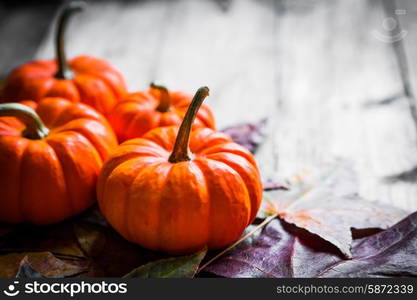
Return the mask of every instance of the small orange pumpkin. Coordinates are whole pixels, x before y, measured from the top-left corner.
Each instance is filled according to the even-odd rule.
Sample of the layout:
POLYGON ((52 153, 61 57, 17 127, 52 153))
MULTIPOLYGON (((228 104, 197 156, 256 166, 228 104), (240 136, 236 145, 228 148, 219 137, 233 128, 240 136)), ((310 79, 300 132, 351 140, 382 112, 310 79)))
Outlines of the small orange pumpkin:
MULTIPOLYGON (((123 100, 119 101, 112 111, 107 117, 113 128, 120 142, 130 139, 140 137, 153 128, 175 125, 180 124, 192 99, 191 95, 179 91, 175 92, 168 91, 166 87, 152 83, 148 91, 128 94, 123 100)), ((194 124, 194 128, 202 127, 215 128, 215 123, 213 115, 208 106, 202 105, 196 117, 194 124)))
POLYGON ((38 103, 31 101, 24 101, 25 105, 17 103, 8 103, 0 104, 0 188, 1 192, 0 201, 0 221, 12 223, 30 222, 39 225, 54 223, 75 215, 83 211, 95 202, 95 188, 97 177, 104 160, 108 157, 109 153, 117 144, 116 138, 110 126, 104 118, 93 109, 80 103, 76 104, 61 98, 46 98, 38 103))
POLYGON ((68 4, 63 10, 58 22, 56 38, 56 60, 36 60, 22 65, 13 70, 5 80, 5 85, 3 89, 2 102, 17 101, 28 99, 38 101, 45 97, 63 97, 75 102, 82 102, 93 107, 101 113, 105 114, 111 110, 116 103, 118 99, 125 95, 126 91, 126 86, 123 76, 107 61, 90 56, 85 55, 77 57, 68 62, 67 61, 64 49, 64 34, 69 18, 76 12, 81 10, 84 2, 74 1, 68 4))
POLYGON ((250 152, 234 142, 226 135, 208 128, 202 128, 191 131, 193 121, 201 104, 208 93, 208 88, 204 87, 197 91, 179 129, 175 126, 158 128, 150 131, 141 138, 129 140, 119 146, 104 165, 99 177, 97 188, 99 206, 103 214, 113 227, 128 240, 150 249, 177 254, 193 252, 206 246, 210 249, 222 248, 238 239, 248 224, 254 220, 261 201, 262 189, 259 171, 254 158, 250 152))

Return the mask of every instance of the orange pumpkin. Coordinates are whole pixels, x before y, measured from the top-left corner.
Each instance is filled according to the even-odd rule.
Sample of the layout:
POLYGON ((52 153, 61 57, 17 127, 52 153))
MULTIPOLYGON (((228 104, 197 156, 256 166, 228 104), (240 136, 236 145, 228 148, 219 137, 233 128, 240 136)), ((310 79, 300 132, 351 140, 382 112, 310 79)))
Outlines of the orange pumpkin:
POLYGON ((208 128, 202 128, 191 131, 192 124, 199 107, 208 93, 208 89, 204 87, 198 90, 179 129, 175 126, 158 128, 150 131, 141 138, 129 140, 118 147, 103 167, 97 185, 98 200, 101 211, 113 227, 128 240, 150 249, 176 254, 189 253, 207 246, 210 250, 223 247, 235 241, 255 218, 261 201, 262 189, 259 172, 254 158, 250 152, 234 142, 226 135, 208 128))
POLYGON ((2 97, 2 102, 9 101, 18 101, 27 99, 31 99, 37 101, 45 97, 63 97, 75 102, 83 102, 93 107, 104 114, 110 111, 116 103, 116 101, 126 93, 126 85, 123 77, 111 64, 104 60, 85 55, 77 57, 67 62, 64 49, 64 34, 67 22, 73 13, 82 10, 82 2, 75 1, 69 3, 64 9, 59 19, 58 28, 56 36, 56 60, 36 60, 22 65, 13 70, 6 79, 2 97))
MULTIPOLYGON (((149 91, 132 93, 127 95, 123 100, 119 101, 112 111, 107 117, 117 135, 119 142, 134 138, 143 136, 145 133, 154 128, 180 124, 192 99, 189 94, 181 92, 170 92, 166 87, 152 83, 150 87, 149 91)), ((195 128, 202 127, 215 128, 215 123, 213 115, 210 109, 203 104, 196 116, 194 124, 195 128)))
POLYGON ((0 201, 0 221, 12 223, 30 222, 36 224, 48 224, 57 222, 80 213, 95 202, 95 188, 97 177, 104 160, 108 157, 109 153, 117 144, 116 138, 110 126, 104 118, 93 109, 80 103, 76 104, 61 98, 46 98, 38 103, 31 101, 24 101, 25 105, 17 103, 8 103, 0 104, 0 188, 1 192, 0 201))

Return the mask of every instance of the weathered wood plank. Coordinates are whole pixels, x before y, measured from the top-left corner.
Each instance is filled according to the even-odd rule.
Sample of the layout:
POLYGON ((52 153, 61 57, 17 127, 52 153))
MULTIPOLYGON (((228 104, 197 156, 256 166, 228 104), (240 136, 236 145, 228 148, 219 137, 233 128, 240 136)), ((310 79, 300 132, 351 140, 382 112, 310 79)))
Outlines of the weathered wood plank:
POLYGON ((0 35, 1 39, 0 46, 0 77, 4 77, 16 66, 33 58, 34 55, 38 48, 41 41, 48 29, 50 22, 58 6, 60 1, 48 3, 25 3, 25 5, 19 5, 16 2, 6 1, 0 3, 0 35))
POLYGON ((350 0, 352 1, 282 1, 278 7, 277 38, 280 54, 277 67, 280 72, 277 83, 280 87, 279 106, 270 114, 276 116, 275 122, 270 126, 270 137, 258 156, 265 176, 288 176, 306 169, 317 169, 338 157, 349 160, 359 175, 360 193, 368 199, 391 203, 400 207, 416 210, 417 206, 417 186, 413 183, 406 183, 399 181, 387 182, 386 177, 406 170, 417 163, 416 146, 416 132, 410 113, 408 103, 404 98, 385 105, 368 105, 374 101, 382 100, 402 92, 402 85, 392 47, 375 37, 375 30, 378 29, 384 16, 381 1, 350 0))
MULTIPOLYGON (((409 101, 410 109, 415 124, 417 129, 417 58, 416 54, 417 48, 417 40, 416 36, 417 30, 417 22, 414 20, 417 15, 417 2, 408 0, 397 1, 393 0, 383 0, 386 13, 383 26, 386 34, 390 35, 390 43, 394 49, 398 62, 399 71, 403 80, 403 87, 404 93, 409 101), (390 26, 387 26, 387 21, 390 21, 390 26)), ((410 170, 405 171, 409 181, 417 181, 417 166, 413 166, 410 170)))
POLYGON ((263 118, 274 104, 275 98, 275 71, 276 45, 274 39, 275 22, 274 1, 237 0, 229 2, 226 10, 213 1, 188 1, 175 1, 170 9, 169 24, 163 38, 161 54, 155 76, 159 80, 173 87, 193 91, 200 86, 207 85, 211 88, 211 97, 207 100, 214 110, 219 127, 247 121, 255 121, 263 118))
POLYGON ((416 20, 417 12, 417 2, 412 0, 390 0, 392 1, 385 0, 386 13, 387 15, 385 19, 392 18, 392 24, 390 27, 381 29, 385 30, 385 34, 391 35, 391 46, 399 45, 404 48, 404 53, 400 54, 404 56, 404 60, 407 65, 403 67, 409 78, 411 91, 415 96, 417 92, 417 35, 416 37, 417 29, 417 24, 416 20))

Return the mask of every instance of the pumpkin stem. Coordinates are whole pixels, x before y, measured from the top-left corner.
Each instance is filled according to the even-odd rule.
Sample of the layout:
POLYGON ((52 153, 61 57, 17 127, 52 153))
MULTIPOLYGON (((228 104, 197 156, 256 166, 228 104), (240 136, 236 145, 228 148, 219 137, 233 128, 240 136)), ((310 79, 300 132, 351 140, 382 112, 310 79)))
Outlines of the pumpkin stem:
POLYGON ((41 139, 46 137, 49 133, 49 129, 45 126, 40 118, 34 110, 28 106, 17 103, 5 103, 0 105, 0 116, 12 117, 16 118, 25 124, 26 128, 23 133, 23 136, 29 139, 41 139))
POLYGON ((190 160, 189 148, 189 144, 190 134, 194 120, 201 105, 205 98, 209 95, 209 91, 208 87, 200 87, 197 91, 193 98, 191 103, 188 108, 188 109, 179 129, 174 146, 173 151, 169 158, 169 162, 174 163, 190 160))
POLYGON ((168 112, 170 109, 171 101, 168 89, 166 87, 162 85, 156 84, 153 81, 150 85, 151 88, 156 89, 161 93, 159 105, 157 106, 156 110, 163 113, 166 112, 168 112))
POLYGON ((58 66, 58 70, 56 74, 55 73, 55 78, 62 79, 72 79, 73 75, 68 65, 65 53, 65 41, 64 37, 68 22, 72 15, 76 12, 80 12, 85 6, 85 2, 79 1, 72 1, 65 6, 62 11, 58 19, 58 22, 56 34, 56 57, 58 66))

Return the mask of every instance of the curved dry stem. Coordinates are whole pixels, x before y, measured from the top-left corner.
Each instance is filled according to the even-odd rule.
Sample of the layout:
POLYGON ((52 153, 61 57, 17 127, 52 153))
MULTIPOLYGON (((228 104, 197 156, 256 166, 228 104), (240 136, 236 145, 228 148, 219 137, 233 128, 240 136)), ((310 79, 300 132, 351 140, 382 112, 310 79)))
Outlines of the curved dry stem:
POLYGON ((176 140, 174 145, 174 149, 169 158, 169 162, 174 163, 190 160, 189 149, 189 143, 190 135, 193 123, 199 109, 205 98, 209 95, 209 91, 208 87, 200 87, 197 91, 193 98, 179 129, 176 140))
POLYGON ((82 11, 86 4, 85 2, 81 1, 71 1, 68 5, 64 7, 58 19, 58 23, 57 28, 55 40, 55 47, 58 70, 56 74, 55 73, 55 78, 62 79, 69 79, 73 77, 73 75, 70 69, 66 58, 65 49, 65 33, 67 26, 68 22, 74 14, 74 13, 82 11))
POLYGON ((23 136, 30 139, 41 139, 46 137, 49 133, 49 129, 45 126, 40 118, 34 110, 27 106, 17 103, 5 103, 0 105, 0 116, 14 117, 24 123, 26 127, 23 133, 23 136))

